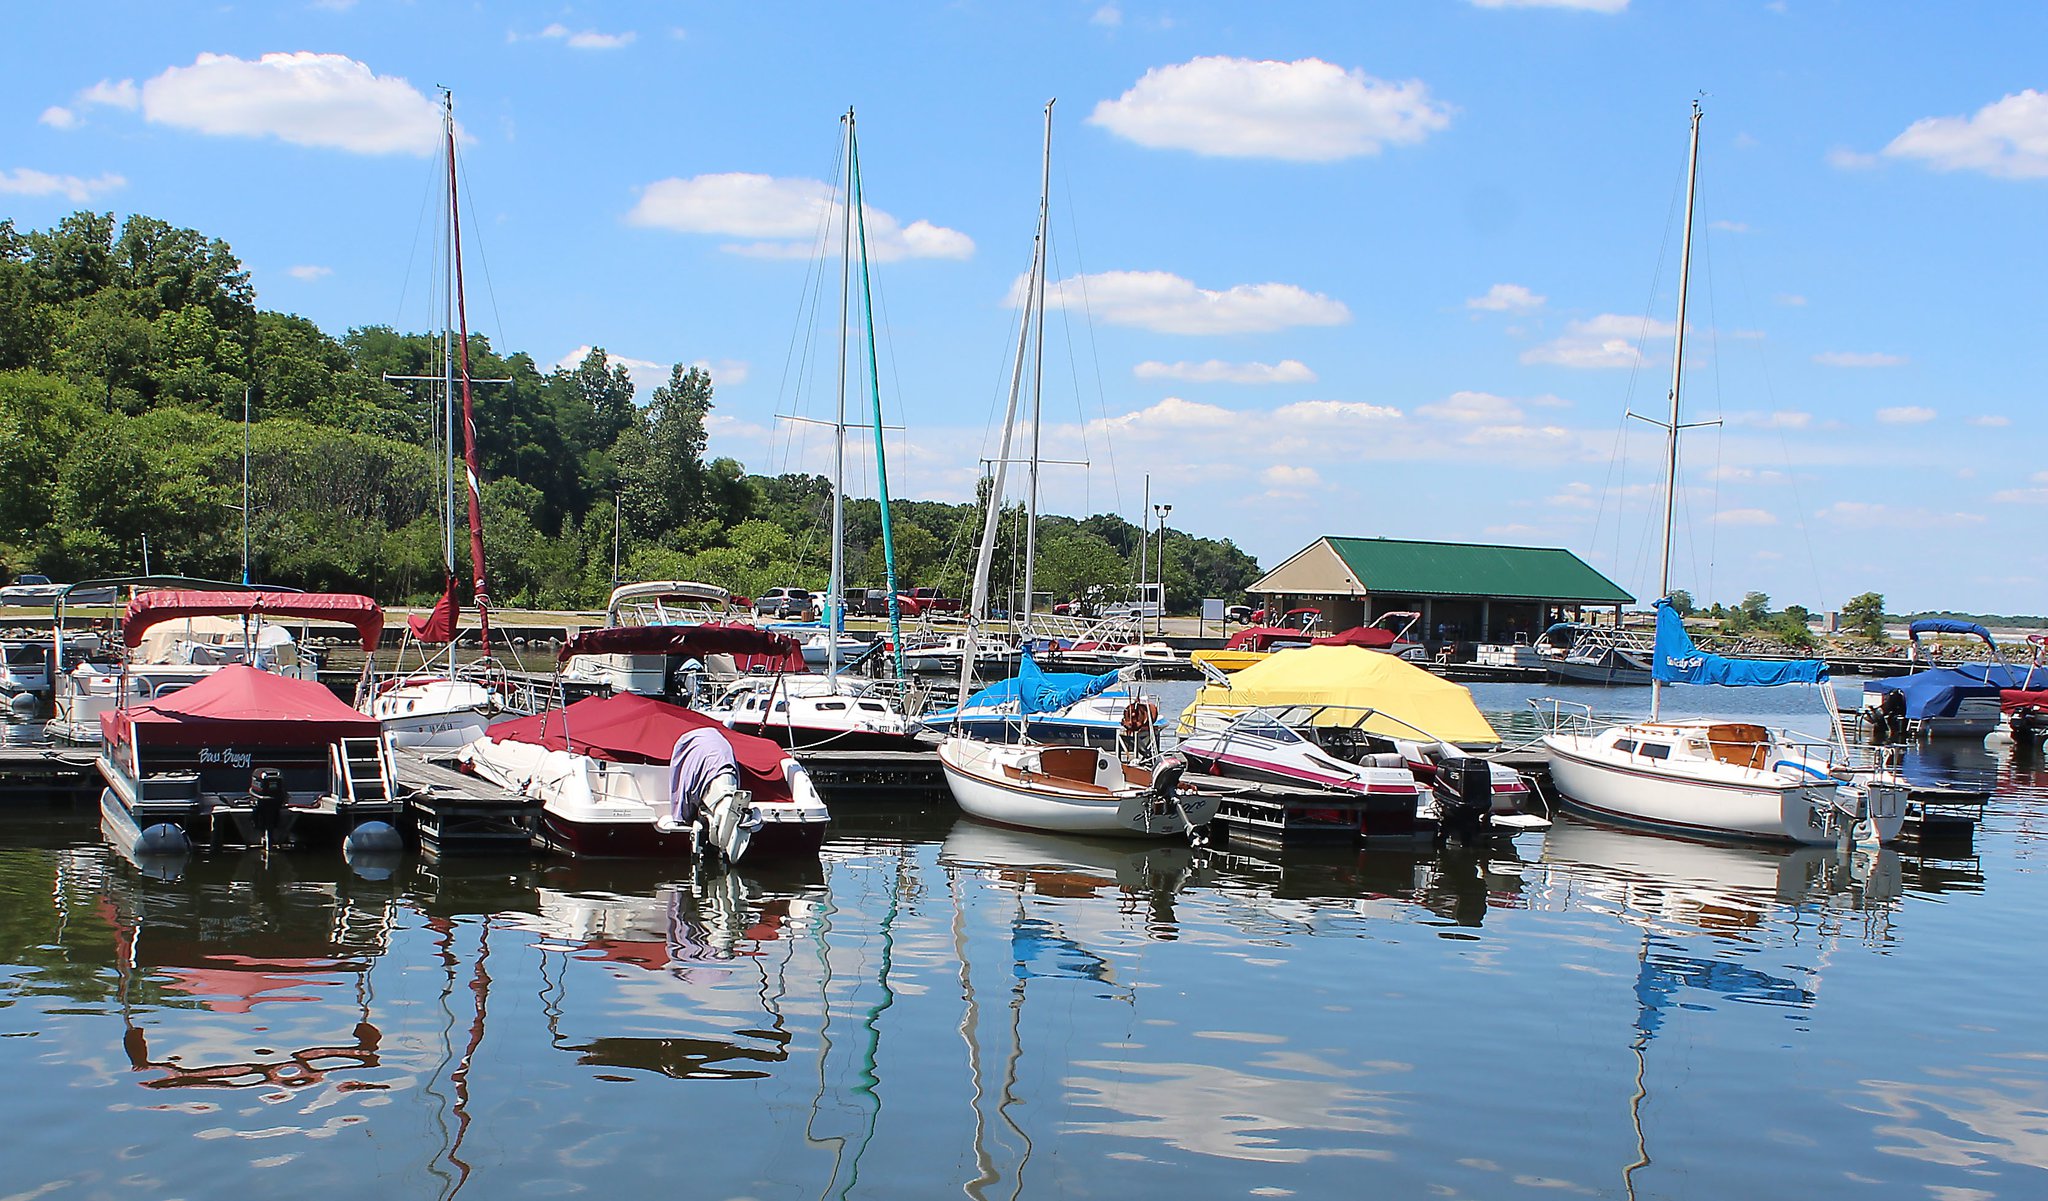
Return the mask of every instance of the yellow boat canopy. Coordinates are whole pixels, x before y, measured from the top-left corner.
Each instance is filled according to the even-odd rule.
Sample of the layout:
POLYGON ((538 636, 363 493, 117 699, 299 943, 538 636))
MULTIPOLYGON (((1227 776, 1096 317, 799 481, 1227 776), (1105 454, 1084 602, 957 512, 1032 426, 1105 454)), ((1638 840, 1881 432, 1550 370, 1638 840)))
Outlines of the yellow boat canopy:
POLYGON ((1231 675, 1227 685, 1205 684, 1181 718, 1182 730, 1191 727, 1197 710, 1234 711, 1258 707, 1331 706, 1313 719, 1317 725, 1355 727, 1390 738, 1416 739, 1417 733, 1400 722, 1408 722, 1437 739, 1463 746, 1499 744, 1500 737, 1478 710, 1467 688, 1436 676, 1391 654, 1354 646, 1314 646, 1278 652, 1231 675))

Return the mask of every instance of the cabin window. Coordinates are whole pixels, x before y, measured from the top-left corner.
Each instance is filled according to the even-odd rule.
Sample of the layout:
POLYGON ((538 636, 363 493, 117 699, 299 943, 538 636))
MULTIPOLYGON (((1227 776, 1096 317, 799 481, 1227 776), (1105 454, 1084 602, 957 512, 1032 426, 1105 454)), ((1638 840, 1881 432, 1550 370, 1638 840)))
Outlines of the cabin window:
POLYGON ((875 702, 860 702, 857 707, 863 712, 887 713, 887 707, 881 703, 875 702))
POLYGON ((1668 744, 1646 742, 1641 744, 1640 751, 1643 755, 1651 759, 1666 760, 1670 758, 1672 747, 1668 744))
POLYGON ((1614 744, 1616 749, 1624 753, 1634 754, 1637 750, 1637 743, 1631 739, 1618 739, 1614 744))
POLYGON ((841 711, 847 708, 845 702, 833 701, 822 701, 817 703, 816 709, 820 711, 841 711))

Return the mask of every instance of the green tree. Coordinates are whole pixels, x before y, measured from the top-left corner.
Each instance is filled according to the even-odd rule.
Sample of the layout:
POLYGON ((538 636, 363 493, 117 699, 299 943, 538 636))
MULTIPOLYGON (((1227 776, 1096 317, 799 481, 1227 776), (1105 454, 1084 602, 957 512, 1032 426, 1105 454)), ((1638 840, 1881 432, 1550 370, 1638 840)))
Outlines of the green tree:
POLYGON ((1673 589, 1668 598, 1674 609, 1681 617, 1690 616, 1694 610, 1694 602, 1689 592, 1682 589, 1673 589))
POLYGON ((1844 626, 1860 635, 1868 643, 1882 643, 1885 639, 1885 626, 1884 597, 1879 593, 1867 592, 1853 597, 1842 606, 1841 615, 1844 626))
POLYGON ((1738 609, 1752 622, 1759 622, 1770 614, 1770 599, 1767 594, 1757 591, 1745 592, 1738 609))

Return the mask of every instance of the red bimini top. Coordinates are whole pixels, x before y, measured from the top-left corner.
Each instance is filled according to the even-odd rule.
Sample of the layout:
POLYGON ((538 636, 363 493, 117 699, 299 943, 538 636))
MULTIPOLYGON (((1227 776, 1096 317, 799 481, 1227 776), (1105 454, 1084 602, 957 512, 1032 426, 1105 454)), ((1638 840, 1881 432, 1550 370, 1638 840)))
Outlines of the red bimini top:
POLYGON ((687 655, 700 659, 714 653, 731 655, 739 672, 754 671, 800 673, 808 669, 799 643, 787 636, 742 623, 708 623, 696 625, 659 625, 606 627, 581 631, 558 651, 558 662, 565 663, 579 655, 611 653, 687 655))
POLYGON ((1312 639, 1312 644, 1317 646, 1340 645, 1360 646, 1369 649, 1386 649, 1397 643, 1397 636, 1393 631, 1380 627, 1356 627, 1327 636, 1312 639))
POLYGON ((342 702, 325 686, 237 664, 221 668, 195 684, 154 701, 101 714, 102 735, 112 744, 138 740, 146 745, 184 747, 238 745, 280 747, 321 746, 345 737, 377 737, 380 722, 342 702))
POLYGON ((742 784, 762 800, 791 800, 791 791, 783 766, 789 752, 772 740, 737 732, 688 708, 630 693, 582 699, 566 707, 496 723, 487 728, 487 736, 498 741, 516 741, 559 751, 569 750, 600 759, 625 763, 667 763, 679 737, 693 729, 716 730, 731 745, 742 776, 742 784))
POLYGON ((383 609, 374 601, 362 595, 255 591, 155 591, 137 596, 127 607, 122 626, 124 644, 131 649, 140 645, 144 633, 155 624, 192 617, 249 615, 258 618, 300 618, 355 626, 365 652, 375 651, 383 632, 383 609))

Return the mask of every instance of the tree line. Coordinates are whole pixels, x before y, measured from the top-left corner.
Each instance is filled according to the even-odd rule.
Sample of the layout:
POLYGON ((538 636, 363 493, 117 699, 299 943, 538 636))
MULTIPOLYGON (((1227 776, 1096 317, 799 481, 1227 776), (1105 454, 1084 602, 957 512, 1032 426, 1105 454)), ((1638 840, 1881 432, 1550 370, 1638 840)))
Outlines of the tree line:
MULTIPOLYGON (((40 231, 0 219, 0 569, 74 579, 139 573, 146 541, 151 569, 215 579, 241 576, 245 435, 252 579, 313 590, 363 591, 391 603, 430 602, 444 582, 439 394, 386 377, 438 375, 441 337, 368 324, 334 338, 304 317, 259 308, 247 271, 224 241, 147 216, 77 212, 40 231)), ((526 352, 499 353, 482 334, 467 338, 471 378, 508 381, 473 387, 489 572, 496 603, 545 609, 599 606, 615 580, 701 579, 749 596, 779 585, 823 589, 828 571, 832 482, 812 474, 755 475, 707 444, 715 382, 705 370, 678 363, 643 405, 625 369, 596 348, 574 366, 545 370, 526 352)), ((1169 530, 1144 552, 1144 531, 1112 514, 1040 519, 1036 587, 1055 598, 1129 595, 1142 556, 1148 578, 1163 575, 1170 608, 1191 612, 1201 597, 1238 598, 1259 573, 1257 562, 1230 543, 1169 530)), ((891 507, 898 584, 965 592, 983 517, 979 505, 897 500, 891 507)), ((848 586, 884 584, 878 502, 847 501, 848 586)), ((1021 577, 1021 511, 1003 521, 995 568, 999 593, 1021 577)), ((458 570, 469 576, 467 538, 458 539, 458 570)))

